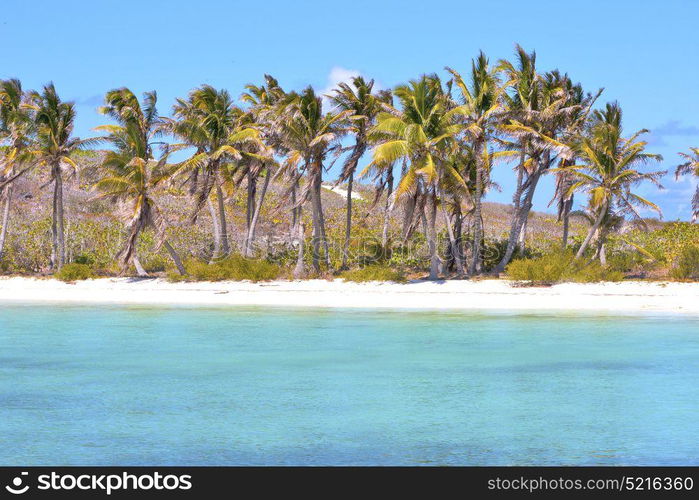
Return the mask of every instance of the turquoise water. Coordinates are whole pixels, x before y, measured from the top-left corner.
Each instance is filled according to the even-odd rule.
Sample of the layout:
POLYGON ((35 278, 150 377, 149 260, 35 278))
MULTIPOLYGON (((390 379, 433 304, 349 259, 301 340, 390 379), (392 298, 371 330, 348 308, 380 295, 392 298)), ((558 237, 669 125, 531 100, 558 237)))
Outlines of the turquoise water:
POLYGON ((0 310, 0 465, 89 464, 93 465, 296 464, 463 464, 467 465, 550 464, 699 464, 699 331, 697 318, 670 316, 619 317, 570 315, 314 310, 21 306, 3 305, 0 310))

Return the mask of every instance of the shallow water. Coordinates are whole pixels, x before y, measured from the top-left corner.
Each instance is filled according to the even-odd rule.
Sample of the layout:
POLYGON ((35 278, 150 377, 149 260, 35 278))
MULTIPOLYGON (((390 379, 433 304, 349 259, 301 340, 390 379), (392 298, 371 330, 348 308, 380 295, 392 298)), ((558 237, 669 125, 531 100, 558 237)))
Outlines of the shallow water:
POLYGON ((699 320, 695 317, 667 316, 622 317, 574 315, 316 310, 41 306, 0 306, 0 465, 389 464, 534 465, 579 464, 699 464, 699 320))

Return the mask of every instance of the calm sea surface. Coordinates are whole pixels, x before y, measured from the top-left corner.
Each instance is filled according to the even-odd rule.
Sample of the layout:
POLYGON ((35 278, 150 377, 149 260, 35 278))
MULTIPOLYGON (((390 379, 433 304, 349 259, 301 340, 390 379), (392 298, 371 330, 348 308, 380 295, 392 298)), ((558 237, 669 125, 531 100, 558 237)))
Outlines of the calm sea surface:
POLYGON ((520 464, 699 464, 699 318, 674 316, 624 316, 328 310, 151 308, 143 307, 64 307, 52 305, 1 305, 0 310, 0 465, 389 464, 434 464, 497 465, 520 464))

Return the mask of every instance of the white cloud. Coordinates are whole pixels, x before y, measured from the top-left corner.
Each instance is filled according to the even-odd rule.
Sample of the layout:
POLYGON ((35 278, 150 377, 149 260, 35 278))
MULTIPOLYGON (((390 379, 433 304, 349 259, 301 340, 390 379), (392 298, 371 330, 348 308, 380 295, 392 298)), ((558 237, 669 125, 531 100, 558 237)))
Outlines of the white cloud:
MULTIPOLYGON (((326 111, 329 109, 329 99, 325 96, 330 95, 339 83, 349 83, 353 77, 363 76, 368 80, 366 76, 362 74, 359 70, 349 69, 339 66, 334 66, 329 72, 326 85, 324 89, 319 92, 323 98, 323 104, 326 111)), ((378 82, 374 82, 374 91, 381 90, 383 87, 378 82)))
POLYGON ((327 83, 324 89, 320 92, 323 99, 323 105, 326 111, 327 111, 330 104, 327 96, 332 94, 332 91, 336 88, 339 83, 349 83, 353 77, 361 76, 361 71, 349 69, 339 66, 335 66, 330 71, 327 78, 327 83))

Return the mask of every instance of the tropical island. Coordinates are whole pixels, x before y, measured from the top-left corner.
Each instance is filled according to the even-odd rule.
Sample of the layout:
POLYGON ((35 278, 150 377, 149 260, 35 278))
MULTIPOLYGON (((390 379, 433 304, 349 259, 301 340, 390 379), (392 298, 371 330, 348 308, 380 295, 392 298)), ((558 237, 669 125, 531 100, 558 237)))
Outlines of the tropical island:
MULTIPOLYGON (((74 471, 87 466, 94 479, 107 475, 112 494, 128 495, 161 468, 191 476, 190 491, 151 488, 146 495, 198 495, 231 487, 228 466, 479 466, 467 488, 497 493, 577 491, 625 490, 690 491, 699 481, 691 467, 699 464, 699 341, 699 101, 696 97, 698 2, 445 2, 356 2, 329 8, 327 2, 120 2, 5 2, 0 27, 4 61, 0 85, 0 463, 17 471, 1 483, 11 492, 39 491, 42 471, 55 468, 63 494, 84 487, 74 471), (590 466, 624 466, 598 475, 589 483, 590 466), (203 467, 216 468, 221 488, 203 467)), ((390 489, 418 484, 386 478, 390 489)), ((298 477, 304 492, 315 486, 298 477)))
MULTIPOLYGON (((603 89, 586 90, 560 70, 541 71, 536 65, 536 54, 517 46, 512 60, 491 61, 481 52, 464 73, 447 67, 444 76, 426 74, 390 90, 376 90, 374 82, 357 75, 324 96, 310 87, 297 91, 283 89, 275 78, 266 74, 262 83, 247 85, 237 103, 229 91, 202 84, 177 101, 168 117, 159 113, 155 90, 139 97, 126 87, 108 91, 99 110, 106 120, 89 139, 74 137, 75 103, 62 100, 52 83, 37 91, 24 89, 18 79, 0 81, 1 194, 0 269, 5 276, 21 276, 0 282, 9 299, 18 289, 35 290, 26 277, 54 277, 67 282, 104 277, 159 277, 173 283, 211 281, 327 280, 404 282, 454 280, 473 291, 483 279, 508 278, 495 286, 534 285, 601 282, 690 281, 699 279, 699 227, 691 222, 663 222, 658 205, 635 190, 641 184, 657 185, 664 172, 653 167, 662 158, 650 151, 642 130, 625 130, 622 110, 618 102, 602 103, 603 89), (510 169, 515 184, 511 205, 488 202, 487 194, 498 187, 492 179, 494 169, 510 169), (545 175, 554 177, 556 185, 552 214, 531 210, 538 183, 545 175), (331 168, 339 170, 334 179, 327 178, 331 168)), ((679 153, 675 174, 699 176, 699 147, 679 153)), ((691 201, 694 219, 699 215, 699 188, 691 201)), ((693 285, 682 285, 687 294, 697 296, 693 285)))

